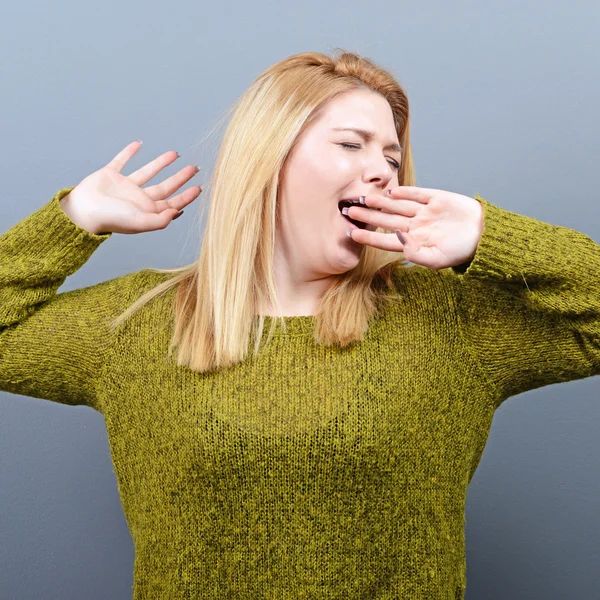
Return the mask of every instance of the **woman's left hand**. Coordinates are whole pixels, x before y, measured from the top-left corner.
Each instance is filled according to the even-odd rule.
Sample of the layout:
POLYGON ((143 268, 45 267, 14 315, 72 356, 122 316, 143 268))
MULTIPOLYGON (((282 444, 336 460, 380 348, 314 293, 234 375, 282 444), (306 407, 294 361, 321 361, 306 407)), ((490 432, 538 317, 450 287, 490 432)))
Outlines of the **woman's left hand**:
POLYGON ((393 231, 399 231, 401 235, 352 228, 351 236, 354 241, 392 252, 403 252, 406 259, 416 264, 436 270, 460 265, 471 260, 474 256, 483 231, 483 208, 480 202, 471 197, 448 191, 411 186, 398 186, 381 195, 372 194, 365 197, 367 208, 355 206, 350 208, 347 216, 370 225, 393 231))

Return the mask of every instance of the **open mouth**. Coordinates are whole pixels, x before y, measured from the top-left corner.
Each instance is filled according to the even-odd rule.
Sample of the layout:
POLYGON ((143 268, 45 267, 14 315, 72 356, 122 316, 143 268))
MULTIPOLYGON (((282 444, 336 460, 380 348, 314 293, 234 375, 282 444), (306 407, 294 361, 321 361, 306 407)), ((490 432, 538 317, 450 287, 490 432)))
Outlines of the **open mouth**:
MULTIPOLYGON (((345 200, 341 200, 338 204, 338 208, 341 215, 341 212, 344 207, 359 206, 365 208, 369 208, 364 205, 354 201, 345 200)), ((349 221, 359 228, 364 230, 367 226, 367 224, 363 222, 351 218, 347 215, 342 215, 345 219, 349 221)))

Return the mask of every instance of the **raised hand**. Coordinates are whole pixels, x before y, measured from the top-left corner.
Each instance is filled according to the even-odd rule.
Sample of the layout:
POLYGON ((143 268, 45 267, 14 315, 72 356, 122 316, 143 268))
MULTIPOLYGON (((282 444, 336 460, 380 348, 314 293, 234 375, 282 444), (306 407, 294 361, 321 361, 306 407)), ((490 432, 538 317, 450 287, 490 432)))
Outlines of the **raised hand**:
POLYGON ((397 232, 400 234, 371 231, 364 229, 351 229, 350 236, 354 241, 392 252, 403 252, 406 259, 414 263, 436 270, 463 264, 473 258, 483 231, 483 208, 480 202, 471 197, 448 191, 411 186, 396 186, 385 194, 364 196, 366 206, 377 210, 355 206, 349 208, 348 216, 373 226, 397 232))
POLYGON ((60 200, 61 207, 71 220, 81 227, 94 234, 113 232, 127 234, 132 234, 163 229, 175 218, 180 215, 180 211, 198 197, 202 190, 202 186, 193 186, 171 198, 168 198, 199 171, 191 164, 162 182, 143 189, 140 187, 153 178, 164 168, 178 158, 178 154, 171 150, 156 158, 128 176, 120 174, 127 162, 141 147, 141 142, 136 141, 129 144, 114 157, 107 165, 83 179, 72 191, 60 200))

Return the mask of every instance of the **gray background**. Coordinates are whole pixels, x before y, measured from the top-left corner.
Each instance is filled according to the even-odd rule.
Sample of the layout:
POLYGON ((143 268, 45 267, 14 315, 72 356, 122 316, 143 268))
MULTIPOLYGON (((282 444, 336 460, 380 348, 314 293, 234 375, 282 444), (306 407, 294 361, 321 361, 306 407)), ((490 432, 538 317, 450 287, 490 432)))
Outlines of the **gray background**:
MULTIPOLYGON (((580 231, 600 242, 598 166, 600 155, 599 30, 600 4, 595 0, 563 3, 533 2, 459 2, 307 1, 282 4, 264 1, 249 3, 158 2, 44 3, 39 1, 4 4, 0 38, 1 112, 0 174, 4 187, 0 203, 0 229, 2 233, 46 203, 58 189, 73 185, 108 162, 128 143, 141 138, 145 144, 124 172, 129 173, 170 148, 182 155, 160 180, 190 163, 203 169, 187 186, 208 181, 223 130, 204 139, 227 109, 265 68, 289 55, 310 50, 328 53, 337 46, 361 53, 391 70, 405 87, 412 105, 412 138, 419 185, 481 196, 506 209, 580 231)), ((467 514, 468 600, 599 599, 600 579, 600 379, 590 378, 538 389, 509 399, 497 412, 480 466, 469 488, 467 514)), ((2 392, 0 402, 0 599, 130 599, 134 551, 119 499, 102 415, 87 407, 71 407, 2 392)), ((113 235, 59 291, 68 291, 150 266, 168 267, 192 262, 198 254, 203 225, 199 201, 167 229, 138 235, 113 235)))

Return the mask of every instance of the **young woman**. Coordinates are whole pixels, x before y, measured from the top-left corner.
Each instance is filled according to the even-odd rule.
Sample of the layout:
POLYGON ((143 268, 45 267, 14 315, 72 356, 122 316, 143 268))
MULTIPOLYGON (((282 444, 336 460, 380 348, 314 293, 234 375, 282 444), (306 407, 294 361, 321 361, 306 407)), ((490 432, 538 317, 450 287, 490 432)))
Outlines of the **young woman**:
POLYGON ((108 164, 73 187, 62 189, 44 206, 0 236, 0 389, 73 405, 85 404, 104 414, 121 499, 135 547, 134 599, 463 598, 466 585, 464 513, 467 488, 483 452, 495 410, 510 396, 542 386, 600 374, 600 246, 582 233, 510 212, 481 198, 416 186, 409 137, 409 103, 395 77, 367 59, 348 52, 333 57, 311 52, 290 56, 263 72, 235 105, 212 178, 208 218, 198 261, 178 269, 146 269, 58 295, 57 290, 113 233, 136 234, 164 228, 201 194, 198 185, 179 191, 198 172, 190 165, 158 184, 142 187, 179 156, 170 150, 128 176, 122 173, 141 142, 130 143, 108 164))

